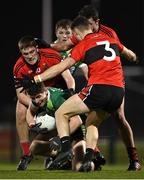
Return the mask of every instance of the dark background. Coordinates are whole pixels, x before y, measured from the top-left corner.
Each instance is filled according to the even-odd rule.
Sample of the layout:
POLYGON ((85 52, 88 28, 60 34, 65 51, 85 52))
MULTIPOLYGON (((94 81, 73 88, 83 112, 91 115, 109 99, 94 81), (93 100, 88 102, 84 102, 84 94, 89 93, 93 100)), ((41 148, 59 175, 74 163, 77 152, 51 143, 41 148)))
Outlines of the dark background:
MULTIPOLYGON (((9 121, 12 116, 10 115, 14 115, 15 107, 15 90, 13 84, 13 74, 12 76, 13 67, 20 54, 17 45, 18 40, 25 35, 31 35, 42 38, 42 1, 38 0, 27 0, 23 1, 5 1, 1 2, 0 7, 0 21, 1 25, 0 50, 1 54, 0 65, 0 77, 1 91, 0 95, 1 103, 1 121, 9 121)), ((140 61, 139 66, 143 68, 143 11, 143 0, 136 1, 124 0, 119 1, 113 0, 101 0, 99 8, 100 12, 100 18, 102 23, 114 29, 117 33, 120 39, 125 45, 131 49, 136 52, 139 57, 140 61)), ((126 108, 127 116, 131 119, 130 122, 132 125, 138 136, 142 135, 142 131, 137 130, 142 127, 140 125, 143 121, 143 104, 144 96, 128 90, 126 93, 126 108)), ((91 1, 85 0, 69 1, 71 0, 52 0, 53 8, 52 6, 53 13, 52 18, 53 16, 53 33, 54 31, 54 27, 56 22, 62 18, 68 18, 73 19, 77 14, 77 13, 83 5, 91 3, 91 1)), ((133 66, 135 64, 129 63, 124 60, 123 65, 133 66)), ((140 79, 143 81, 143 77, 141 75, 140 79)), ((55 39, 54 33, 52 39, 55 39)))

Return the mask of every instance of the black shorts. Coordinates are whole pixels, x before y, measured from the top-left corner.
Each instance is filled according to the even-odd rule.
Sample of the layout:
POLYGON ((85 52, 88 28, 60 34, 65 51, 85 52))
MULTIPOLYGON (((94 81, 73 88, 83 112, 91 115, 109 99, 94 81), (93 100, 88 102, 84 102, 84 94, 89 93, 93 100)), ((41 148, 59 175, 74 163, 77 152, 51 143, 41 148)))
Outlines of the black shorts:
POLYGON ((90 110, 95 110, 100 109, 104 110, 108 112, 113 112, 117 110, 120 106, 122 102, 124 95, 124 89, 120 87, 110 85, 96 84, 94 85, 88 86, 83 89, 79 92, 79 96, 87 106, 90 110))

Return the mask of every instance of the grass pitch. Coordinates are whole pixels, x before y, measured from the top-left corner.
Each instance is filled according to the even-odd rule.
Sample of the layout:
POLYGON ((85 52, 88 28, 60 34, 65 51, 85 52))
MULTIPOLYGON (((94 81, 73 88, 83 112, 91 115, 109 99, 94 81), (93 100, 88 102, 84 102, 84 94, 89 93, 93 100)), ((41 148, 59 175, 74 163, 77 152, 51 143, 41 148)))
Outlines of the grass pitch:
POLYGON ((126 165, 118 166, 113 166, 105 165, 102 170, 103 171, 98 171, 85 173, 68 171, 69 170, 63 171, 65 170, 53 171, 48 171, 43 169, 43 165, 39 163, 40 164, 30 164, 27 170, 25 171, 16 171, 16 164, 12 164, 6 163, 4 164, 0 164, 0 179, 144 179, 144 169, 142 166, 142 170, 137 172, 130 172, 126 171, 127 167, 126 165))

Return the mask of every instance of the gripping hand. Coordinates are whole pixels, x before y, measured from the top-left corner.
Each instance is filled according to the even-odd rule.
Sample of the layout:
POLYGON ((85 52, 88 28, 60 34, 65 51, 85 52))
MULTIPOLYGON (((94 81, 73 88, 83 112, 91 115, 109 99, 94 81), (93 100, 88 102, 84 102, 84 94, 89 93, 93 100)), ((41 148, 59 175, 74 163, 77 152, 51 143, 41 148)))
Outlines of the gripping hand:
POLYGON ((31 126, 30 129, 30 131, 38 134, 38 133, 45 134, 48 132, 47 128, 40 128, 40 127, 42 123, 40 122, 36 124, 31 126))
POLYGON ((64 90, 64 98, 67 99, 75 94, 75 92, 73 88, 68 89, 64 90))
POLYGON ((24 88, 20 91, 22 92, 24 90, 29 88, 35 84, 36 84, 33 77, 32 78, 28 76, 23 77, 25 78, 14 78, 14 84, 16 89, 23 87, 24 88))

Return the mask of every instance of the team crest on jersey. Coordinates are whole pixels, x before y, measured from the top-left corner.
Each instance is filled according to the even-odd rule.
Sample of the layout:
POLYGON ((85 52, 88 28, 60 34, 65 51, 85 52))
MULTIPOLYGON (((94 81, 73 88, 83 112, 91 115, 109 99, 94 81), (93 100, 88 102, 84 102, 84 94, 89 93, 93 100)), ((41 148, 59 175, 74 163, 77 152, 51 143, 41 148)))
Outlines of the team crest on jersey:
POLYGON ((36 70, 36 73, 41 73, 41 70, 39 66, 36 70))

